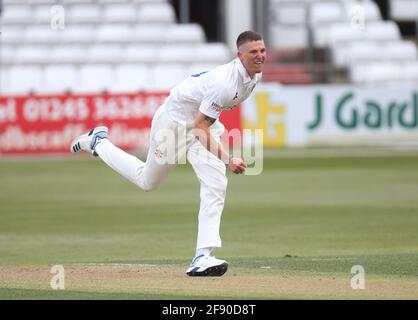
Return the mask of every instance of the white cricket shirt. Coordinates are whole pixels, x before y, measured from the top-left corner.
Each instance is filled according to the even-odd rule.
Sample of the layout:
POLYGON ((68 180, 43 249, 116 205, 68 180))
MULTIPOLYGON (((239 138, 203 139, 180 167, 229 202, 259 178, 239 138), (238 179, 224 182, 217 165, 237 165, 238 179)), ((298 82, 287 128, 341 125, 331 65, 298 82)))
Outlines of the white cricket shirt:
POLYGON ((241 61, 237 58, 227 64, 221 65, 209 71, 203 71, 197 74, 191 75, 171 90, 169 95, 165 101, 166 109, 172 119, 188 127, 192 127, 198 111, 214 119, 218 119, 223 110, 232 109, 247 98, 251 93, 256 85, 261 79, 262 74, 258 73, 251 79, 241 61))

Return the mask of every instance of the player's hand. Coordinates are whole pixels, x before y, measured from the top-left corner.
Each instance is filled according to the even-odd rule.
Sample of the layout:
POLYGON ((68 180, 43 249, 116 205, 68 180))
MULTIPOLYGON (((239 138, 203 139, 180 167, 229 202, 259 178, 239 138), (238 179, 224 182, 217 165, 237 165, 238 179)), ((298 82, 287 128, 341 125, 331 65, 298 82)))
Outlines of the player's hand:
POLYGON ((245 172, 246 165, 244 161, 240 158, 235 158, 231 157, 229 161, 228 167, 233 173, 237 174, 241 174, 245 172))

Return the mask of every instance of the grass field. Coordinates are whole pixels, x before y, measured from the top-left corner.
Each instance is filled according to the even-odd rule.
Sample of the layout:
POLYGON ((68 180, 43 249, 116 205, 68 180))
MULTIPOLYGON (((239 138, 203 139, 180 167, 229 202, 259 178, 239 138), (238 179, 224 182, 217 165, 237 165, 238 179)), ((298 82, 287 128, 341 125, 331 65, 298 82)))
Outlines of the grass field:
POLYGON ((265 160, 263 173, 258 176, 229 176, 228 194, 221 227, 223 247, 213 252, 217 257, 227 259, 230 264, 228 272, 221 278, 190 278, 185 275, 186 268, 194 254, 199 200, 199 184, 190 166, 179 166, 159 190, 147 194, 120 177, 99 160, 80 156, 57 159, 0 159, 0 299, 296 299, 418 299, 418 152, 370 151, 366 154, 347 150, 321 152, 310 149, 297 151, 282 150, 265 160), (352 265, 362 265, 365 270, 365 290, 353 290, 350 285, 352 265), (63 265, 65 269, 65 290, 51 290, 52 265, 63 265))

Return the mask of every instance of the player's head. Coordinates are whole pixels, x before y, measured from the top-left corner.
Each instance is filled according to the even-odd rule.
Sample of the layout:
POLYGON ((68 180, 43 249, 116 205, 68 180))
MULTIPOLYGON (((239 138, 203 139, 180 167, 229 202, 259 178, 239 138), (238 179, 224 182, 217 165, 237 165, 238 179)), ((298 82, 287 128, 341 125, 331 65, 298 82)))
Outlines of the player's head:
POLYGON ((237 54, 238 57, 241 61, 249 74, 252 77, 257 73, 261 72, 266 56, 266 50, 264 42, 262 37, 259 33, 252 31, 246 31, 241 33, 238 37, 236 42, 238 51, 237 54))

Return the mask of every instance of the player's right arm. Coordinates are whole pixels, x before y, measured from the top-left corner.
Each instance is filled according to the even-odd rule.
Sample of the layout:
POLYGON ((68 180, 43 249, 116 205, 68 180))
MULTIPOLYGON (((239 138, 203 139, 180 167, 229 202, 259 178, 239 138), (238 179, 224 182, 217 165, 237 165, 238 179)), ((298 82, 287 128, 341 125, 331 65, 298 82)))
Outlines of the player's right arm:
POLYGON ((210 127, 217 119, 208 116, 199 111, 195 119, 193 131, 196 137, 205 148, 225 163, 227 164, 229 169, 233 172, 237 174, 245 172, 246 165, 244 161, 240 158, 233 158, 226 152, 221 143, 216 140, 210 132, 210 127))

